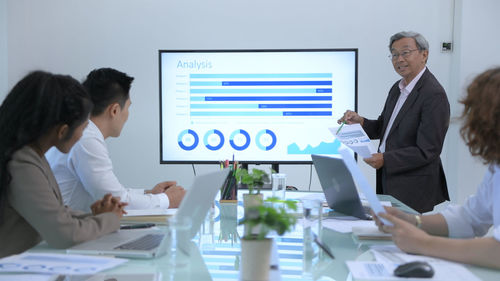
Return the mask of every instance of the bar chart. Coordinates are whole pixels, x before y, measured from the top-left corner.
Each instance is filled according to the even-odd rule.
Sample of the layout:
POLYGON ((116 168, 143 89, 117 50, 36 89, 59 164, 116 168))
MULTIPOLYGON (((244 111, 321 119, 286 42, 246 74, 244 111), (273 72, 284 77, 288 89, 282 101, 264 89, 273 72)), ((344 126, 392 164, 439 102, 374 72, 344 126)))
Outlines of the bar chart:
POLYGON ((189 83, 190 101, 190 113, 192 117, 200 116, 207 117, 241 117, 252 116, 281 117, 286 116, 290 117, 299 116, 332 116, 332 73, 286 73, 232 74, 191 74, 189 83))

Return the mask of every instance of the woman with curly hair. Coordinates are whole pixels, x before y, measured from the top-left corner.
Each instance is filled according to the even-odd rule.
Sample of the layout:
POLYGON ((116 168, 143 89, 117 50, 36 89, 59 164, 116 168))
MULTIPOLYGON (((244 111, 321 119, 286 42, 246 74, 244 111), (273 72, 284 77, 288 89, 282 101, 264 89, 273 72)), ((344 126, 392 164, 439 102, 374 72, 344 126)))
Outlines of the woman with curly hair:
POLYGON ((45 240, 51 247, 62 248, 93 239, 118 229, 125 204, 108 194, 91 206, 92 214, 74 211, 63 205, 62 197, 56 181, 44 154, 50 148, 54 146, 66 154, 80 137, 87 124, 92 103, 87 93, 78 81, 69 76, 57 75, 40 71, 36 71, 29 74, 15 85, 0 107, 0 257, 20 253, 45 240))
POLYGON ((378 227, 383 231, 391 233, 393 240, 397 246, 405 252, 437 257, 459 262, 494 268, 500 268, 500 66, 486 71, 477 76, 469 86, 467 90, 467 96, 460 102, 465 106, 461 118, 463 122, 460 132, 472 155, 480 157, 484 163, 490 165, 477 191, 461 206, 450 206, 441 213, 421 216, 408 214, 391 207, 386 208, 387 213, 381 213, 377 215, 392 222, 394 226, 384 225, 379 219, 375 218, 378 227), (493 236, 489 237, 484 236, 492 226, 493 236))

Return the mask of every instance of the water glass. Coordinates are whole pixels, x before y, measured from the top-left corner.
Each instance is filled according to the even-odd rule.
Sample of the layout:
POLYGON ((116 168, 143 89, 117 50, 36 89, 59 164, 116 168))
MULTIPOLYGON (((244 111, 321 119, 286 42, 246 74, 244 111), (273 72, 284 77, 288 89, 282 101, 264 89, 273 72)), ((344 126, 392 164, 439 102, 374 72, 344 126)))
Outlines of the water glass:
POLYGON ((272 176, 272 196, 278 198, 282 200, 285 200, 286 182, 286 174, 280 173, 273 173, 272 176))
POLYGON ((319 234, 321 230, 322 224, 321 225, 322 217, 322 204, 321 200, 313 199, 302 199, 302 206, 304 222, 303 223, 304 228, 312 228, 315 233, 319 234))
POLYGON ((167 234, 169 238, 168 242, 169 244, 168 260, 170 265, 175 268, 181 268, 185 267, 189 264, 190 256, 190 248, 191 250, 190 241, 190 235, 192 223, 190 218, 179 218, 173 217, 168 219, 167 234))

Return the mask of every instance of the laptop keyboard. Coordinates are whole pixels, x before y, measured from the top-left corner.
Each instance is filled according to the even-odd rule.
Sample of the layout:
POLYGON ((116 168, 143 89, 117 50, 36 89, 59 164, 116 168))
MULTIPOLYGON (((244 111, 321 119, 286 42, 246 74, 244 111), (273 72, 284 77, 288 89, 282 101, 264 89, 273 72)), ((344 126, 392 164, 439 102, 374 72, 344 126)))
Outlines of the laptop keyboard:
POLYGON ((164 236, 164 234, 148 234, 139 238, 121 245, 120 245, 114 248, 116 249, 125 250, 151 250, 159 246, 164 236))

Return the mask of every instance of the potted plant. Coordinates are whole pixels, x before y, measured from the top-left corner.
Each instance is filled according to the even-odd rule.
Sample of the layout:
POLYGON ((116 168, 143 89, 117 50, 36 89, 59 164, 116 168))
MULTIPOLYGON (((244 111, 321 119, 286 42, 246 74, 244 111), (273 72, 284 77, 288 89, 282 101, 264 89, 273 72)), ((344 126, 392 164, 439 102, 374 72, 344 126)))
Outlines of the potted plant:
POLYGON ((243 219, 240 223, 245 225, 244 235, 241 240, 241 280, 268 280, 269 276, 272 239, 266 237, 270 231, 275 231, 280 236, 291 229, 295 224, 296 218, 289 210, 297 210, 296 202, 289 200, 281 200, 273 197, 266 199, 265 204, 263 204, 249 207, 243 219), (256 227, 259 228, 258 234, 251 230, 256 227), (272 203, 284 203, 279 206, 272 203))
POLYGON ((246 184, 249 190, 248 194, 243 194, 243 202, 245 211, 249 206, 261 205, 263 201, 263 197, 260 191, 265 182, 269 182, 269 175, 265 171, 258 169, 254 169, 250 172, 246 169, 242 168, 236 169, 236 177, 242 184, 246 184))

